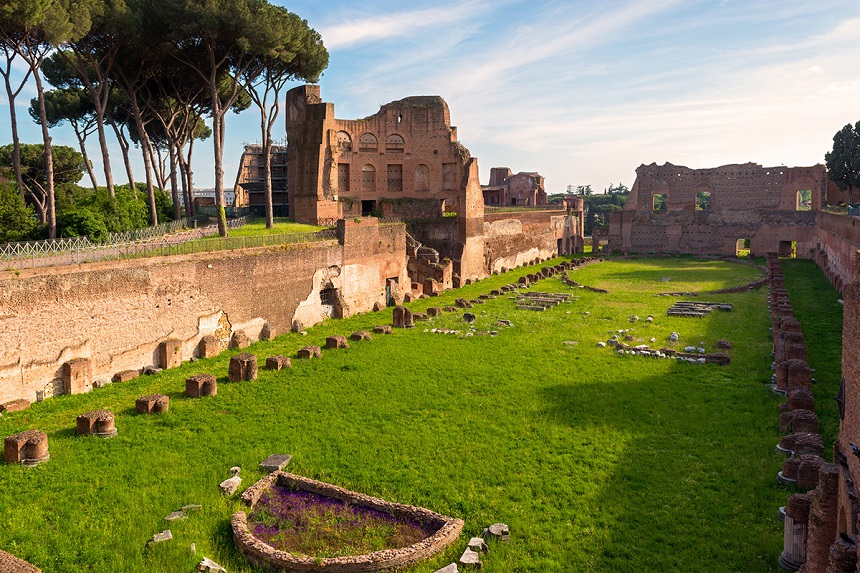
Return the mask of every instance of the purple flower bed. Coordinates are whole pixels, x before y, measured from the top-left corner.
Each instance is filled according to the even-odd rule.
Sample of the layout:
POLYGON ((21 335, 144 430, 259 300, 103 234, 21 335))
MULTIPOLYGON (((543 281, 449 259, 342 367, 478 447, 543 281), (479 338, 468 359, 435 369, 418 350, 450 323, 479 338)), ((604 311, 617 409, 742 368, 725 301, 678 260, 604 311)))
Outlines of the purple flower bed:
POLYGON ((248 528, 253 535, 275 548, 295 554, 323 558, 366 554, 377 550, 403 548, 436 533, 435 529, 413 520, 398 518, 384 512, 334 499, 310 492, 278 486, 274 486, 262 494, 252 513, 248 517, 248 528))

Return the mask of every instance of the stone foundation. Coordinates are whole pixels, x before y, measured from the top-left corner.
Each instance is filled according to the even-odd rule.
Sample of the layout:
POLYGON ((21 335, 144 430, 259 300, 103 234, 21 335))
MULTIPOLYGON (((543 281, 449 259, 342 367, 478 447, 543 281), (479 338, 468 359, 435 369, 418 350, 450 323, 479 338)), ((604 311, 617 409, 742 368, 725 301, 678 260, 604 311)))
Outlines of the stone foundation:
POLYGON ((187 396, 194 398, 213 396, 217 395, 217 381, 215 376, 210 374, 199 374, 186 379, 186 388, 185 392, 187 396))
POLYGON ((43 432, 35 430, 30 430, 5 438, 4 443, 4 459, 6 463, 15 464, 22 464, 28 466, 35 466, 49 459, 48 442, 47 434, 43 432))
POLYGON ((114 414, 106 410, 96 410, 78 416, 76 420, 76 432, 80 435, 92 435, 103 438, 109 438, 117 435, 117 430, 114 425, 114 414))
POLYGON ((324 572, 329 573, 369 573, 391 569, 402 569, 429 558, 438 553, 458 539, 464 524, 462 520, 447 517, 423 508, 394 503, 357 493, 329 484, 283 472, 275 472, 267 476, 249 488, 242 496, 243 503, 252 509, 264 491, 275 485, 300 489, 354 504, 375 509, 397 517, 412 519, 437 528, 436 533, 419 542, 403 548, 383 550, 363 555, 332 558, 319 558, 295 555, 274 549, 251 534, 247 525, 247 514, 239 511, 233 515, 231 522, 234 540, 239 551, 254 564, 268 569, 296 573, 324 572))

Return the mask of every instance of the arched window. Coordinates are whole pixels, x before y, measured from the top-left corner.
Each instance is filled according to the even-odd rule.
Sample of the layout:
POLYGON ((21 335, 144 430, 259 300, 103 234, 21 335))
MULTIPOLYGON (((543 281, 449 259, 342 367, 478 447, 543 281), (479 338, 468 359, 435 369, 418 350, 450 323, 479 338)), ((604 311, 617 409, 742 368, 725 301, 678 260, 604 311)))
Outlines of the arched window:
POLYGON ((395 134, 391 134, 386 140, 386 153, 403 153, 405 146, 405 142, 402 136, 395 134))
POLYGON ((359 152, 374 152, 378 151, 378 141, 375 135, 368 133, 364 133, 359 138, 359 152))
POLYGON ((423 164, 419 164, 414 171, 414 189, 417 191, 429 191, 429 169, 427 165, 423 164))
POLYGON ((352 151, 352 140, 350 135, 345 131, 338 131, 336 135, 337 145, 339 151, 352 151))
POLYGON ((362 179, 361 188, 364 190, 375 190, 375 168, 371 165, 367 164, 362 167, 362 179))

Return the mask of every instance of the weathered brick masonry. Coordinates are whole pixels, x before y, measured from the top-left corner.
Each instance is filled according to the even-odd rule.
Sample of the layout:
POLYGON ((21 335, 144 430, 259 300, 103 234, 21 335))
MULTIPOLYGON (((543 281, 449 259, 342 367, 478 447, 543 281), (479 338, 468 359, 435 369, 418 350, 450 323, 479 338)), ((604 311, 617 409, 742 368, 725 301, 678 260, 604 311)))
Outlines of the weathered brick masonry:
POLYGON ((401 300, 408 285, 405 251, 405 229, 402 224, 379 225, 371 218, 358 223, 340 221, 339 239, 292 249, 277 247, 241 251, 132 260, 22 271, 20 276, 8 275, 0 280, 0 404, 19 399, 34 400, 73 390, 64 381, 64 365, 84 364, 84 376, 76 377, 79 392, 89 390, 96 381, 109 380, 117 373, 160 363, 163 341, 176 340, 170 347, 185 360, 200 353, 199 345, 204 337, 224 349, 233 331, 242 330, 254 340, 267 332, 286 332, 296 323, 311 325, 334 313, 346 316, 371 310, 375 303, 386 304, 386 284, 394 300, 401 300), (337 299, 335 305, 324 305, 320 294, 324 291, 337 299))
POLYGON ((735 256, 739 240, 750 240, 750 253, 759 256, 771 252, 790 257, 792 243, 796 243, 797 258, 812 258, 817 244, 816 212, 821 206, 826 187, 826 168, 822 165, 807 167, 763 167, 754 163, 727 165, 711 169, 692 169, 667 163, 661 166, 653 164, 640 166, 629 198, 623 210, 612 214, 610 218, 609 245, 611 250, 635 252, 711 254, 735 256), (801 202, 799 192, 808 192, 809 202, 801 202))

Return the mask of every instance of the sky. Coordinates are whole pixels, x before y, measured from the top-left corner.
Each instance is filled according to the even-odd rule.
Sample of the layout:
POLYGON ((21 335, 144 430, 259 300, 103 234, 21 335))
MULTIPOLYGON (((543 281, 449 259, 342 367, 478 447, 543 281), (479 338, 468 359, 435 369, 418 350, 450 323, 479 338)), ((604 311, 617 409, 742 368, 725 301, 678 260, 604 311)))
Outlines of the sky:
MULTIPOLYGON (((330 64, 320 81, 322 100, 335 103, 336 118, 365 118, 385 103, 413 95, 440 95, 447 101, 459 139, 478 160, 482 182, 487 183, 491 166, 543 174, 548 194, 564 192, 568 185, 590 185, 597 193, 618 182, 632 187, 638 165, 668 162, 693 168, 752 162, 768 166, 805 166, 823 163, 834 134, 844 125, 860 121, 860 2, 853 0, 437 0, 433 1, 273 0, 305 18, 321 34, 330 54, 330 64)), ((232 187, 244 143, 260 141, 258 111, 253 107, 239 115, 228 114, 225 154, 225 185, 232 187)), ((212 145, 207 142, 195 144, 194 172, 197 187, 214 185, 212 145)), ((23 142, 41 142, 39 130, 25 111, 36 88, 30 83, 17 106, 23 142)), ((11 142, 7 100, 0 97, 0 143, 11 142)), ((110 153, 115 182, 126 180, 119 148, 115 143, 110 153)), ((78 145, 68 126, 51 130, 55 144, 78 145)), ((96 139, 88 149, 98 177, 101 168, 96 139)), ((277 122, 275 139, 286 137, 283 116, 277 122)), ((143 180, 142 161, 134 154, 136 180, 143 180)))

